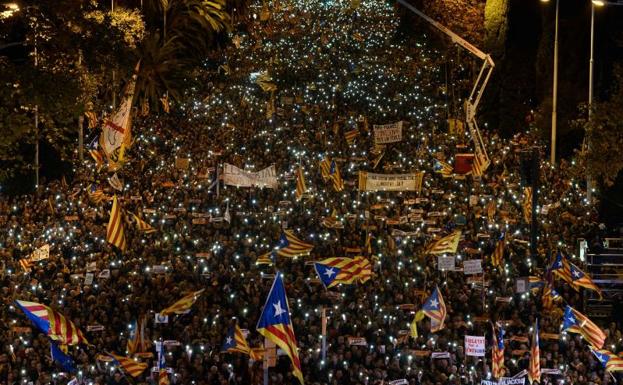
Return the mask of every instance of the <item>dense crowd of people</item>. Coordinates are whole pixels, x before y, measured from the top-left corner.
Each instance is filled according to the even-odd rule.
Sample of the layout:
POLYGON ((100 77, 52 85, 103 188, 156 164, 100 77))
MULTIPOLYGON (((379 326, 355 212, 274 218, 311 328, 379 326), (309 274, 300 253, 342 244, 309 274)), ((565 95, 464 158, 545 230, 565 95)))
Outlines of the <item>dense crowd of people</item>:
MULTIPOLYGON (((180 341, 166 346, 166 363, 172 384, 263 384, 263 361, 251 361, 247 355, 220 352, 228 328, 235 323, 249 331, 247 339, 252 348, 264 345, 255 327, 275 272, 282 271, 305 379, 307 384, 370 385, 405 379, 407 384, 473 384, 490 377, 491 322, 505 324, 505 373, 510 378, 528 367, 530 332, 538 316, 542 333, 560 334, 561 305, 544 312, 540 292, 515 294, 517 277, 544 276, 554 254, 561 250, 582 267, 574 251, 578 238, 593 239, 601 235, 596 211, 585 201, 577 165, 563 161, 554 167, 541 162, 538 195, 540 232, 537 255, 532 257, 528 246, 530 225, 523 218, 523 191, 520 175, 521 152, 540 142, 529 130, 507 140, 490 131, 482 132, 492 164, 482 177, 465 176, 443 177, 437 170, 438 160, 453 164, 455 154, 469 152, 471 136, 463 129, 449 129, 443 68, 447 58, 427 42, 426 33, 408 37, 398 34, 394 8, 381 1, 364 1, 355 9, 350 2, 302 1, 252 8, 245 32, 237 32, 218 67, 203 74, 204 88, 188 92, 194 102, 173 105, 170 113, 136 117, 126 163, 117 173, 124 186, 118 192, 107 181, 113 175, 89 160, 75 166, 75 174, 41 186, 38 194, 0 198, 2 277, 0 384, 65 384, 74 378, 84 384, 157 384, 154 358, 144 358, 149 369, 134 379, 120 368, 96 359, 102 351, 125 355, 131 322, 146 316, 149 351, 155 352, 151 341, 180 341), (67 373, 50 358, 48 337, 32 325, 14 303, 18 299, 46 304, 62 313, 85 333, 90 345, 71 346, 69 352, 79 372, 67 373), (369 282, 324 289, 308 261, 363 254, 373 262, 374 276, 369 282), (424 253, 434 234, 445 235, 455 229, 463 230, 456 260, 483 259, 484 273, 475 280, 459 271, 438 271, 436 257, 424 253), (157 230, 149 235, 126 222, 127 251, 123 252, 104 241, 112 201, 93 202, 92 185, 109 197, 117 195, 127 217, 135 213, 157 230), (425 172, 421 192, 360 192, 356 183, 359 170, 381 173, 425 172), (225 162, 253 172, 274 164, 280 176, 278 189, 240 188, 225 185, 217 179, 225 162), (437 285, 443 294, 448 313, 445 329, 432 334, 428 319, 421 320, 417 339, 407 336, 415 312, 437 285), (272 265, 255 263, 276 245, 283 228, 315 246, 309 257, 277 258, 272 265), (169 323, 156 323, 154 315, 188 293, 205 289, 188 314, 170 316, 169 323), (374 148, 372 126, 404 121, 402 141, 374 148), (323 180, 318 163, 325 155, 335 159, 346 185, 340 193, 323 180), (479 358, 465 356, 464 335, 487 336, 487 355, 479 358), (50 245, 50 257, 25 272, 18 262, 46 243, 50 245), (488 259, 503 231, 507 240, 503 269, 492 267, 488 259), (308 190, 304 198, 296 201, 294 172, 303 167, 308 190), (326 361, 321 356, 321 310, 324 306, 328 316, 326 361), (321 220, 335 212, 344 228, 326 229, 321 220), (387 222, 421 210, 423 220, 387 222), (348 337, 365 337, 365 345, 352 345, 348 337), (349 144, 343 133, 355 131, 355 137, 349 144), (432 352, 449 352, 439 358, 430 357, 432 352), (365 246, 368 232, 371 236, 371 251, 365 246), (84 282, 89 272, 95 279, 84 282)), ((562 334, 556 339, 541 338, 541 367, 560 370, 543 376, 542 383, 602 384, 623 383, 621 377, 607 375, 578 334, 562 334)), ((270 385, 296 384, 288 357, 282 354, 269 372, 270 385)), ((554 284, 566 303, 582 310, 582 295, 561 281, 554 284)), ((620 350, 620 319, 603 326, 611 352, 620 350)), ((468 70, 455 62, 456 87, 459 93, 469 87, 468 70)))

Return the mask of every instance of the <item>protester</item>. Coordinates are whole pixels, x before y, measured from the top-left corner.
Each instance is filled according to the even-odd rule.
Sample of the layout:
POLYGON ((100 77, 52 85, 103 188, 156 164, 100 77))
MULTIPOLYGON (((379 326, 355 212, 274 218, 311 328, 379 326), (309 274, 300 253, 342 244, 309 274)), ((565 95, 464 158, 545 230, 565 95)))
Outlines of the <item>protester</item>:
MULTIPOLYGON (((540 289, 516 294, 516 278, 532 276, 551 281, 547 272, 558 250, 566 253, 577 266, 583 265, 573 254, 579 238, 592 239, 600 233, 594 207, 585 203, 578 165, 563 161, 554 168, 541 161, 538 194, 538 256, 529 256, 530 225, 524 218, 524 187, 521 180, 521 153, 541 143, 531 130, 507 140, 488 130, 482 132, 491 164, 482 177, 440 174, 440 161, 456 165, 456 153, 469 153, 471 137, 465 126, 450 130, 446 114, 443 67, 449 58, 427 41, 428 30, 417 38, 400 36, 394 10, 384 2, 364 1, 356 10, 339 2, 303 1, 271 8, 253 7, 246 34, 237 34, 217 69, 198 76, 202 86, 188 93, 189 103, 174 105, 170 113, 136 117, 132 129, 134 141, 117 173, 122 185, 119 192, 107 180, 116 174, 90 160, 76 166, 74 175, 42 185, 39 194, 0 198, 2 260, 0 384, 66 384, 74 378, 87 384, 153 384, 158 382, 155 341, 179 341, 166 344, 165 360, 171 384, 263 384, 263 364, 242 354, 220 352, 229 327, 237 324, 250 332, 246 339, 251 347, 263 347, 264 340, 255 329, 276 270, 282 272, 305 380, 308 384, 387 384, 404 378, 408 384, 475 384, 491 377, 492 322, 505 327, 504 377, 512 377, 529 367, 531 331, 538 317, 540 333, 559 334, 563 304, 544 311, 540 289), (59 311, 84 333, 90 344, 68 347, 77 371, 70 374, 50 358, 50 339, 26 319, 14 300, 38 302, 59 311), (324 289, 309 261, 362 255, 373 263, 373 277, 366 282, 324 289), (437 256, 425 253, 435 234, 444 236, 456 229, 463 231, 456 255, 457 268, 466 260, 483 259, 484 274, 475 279, 458 271, 439 271, 437 256), (100 356, 113 353, 125 356, 131 324, 145 316, 148 359, 146 371, 135 378, 100 356), (357 181, 359 170, 391 175, 424 171, 422 191, 360 192, 357 181), (274 165, 278 175, 278 188, 236 188, 220 181, 225 162, 253 172, 274 165), (412 319, 437 286, 448 308, 443 330, 432 332, 429 317, 417 323, 418 337, 409 337, 412 319), (256 263, 260 257, 274 249, 284 228, 314 247, 310 256, 274 259, 272 265, 256 263), (125 252, 105 241, 113 194, 119 198, 127 247, 125 252), (403 121, 402 140, 375 149, 373 126, 403 121), (155 323, 155 315, 189 293, 202 290, 187 314, 169 314, 168 323, 155 323), (319 163, 325 155, 335 161, 346 187, 339 193, 322 176, 319 163), (464 335, 487 336, 486 357, 466 356, 464 335), (19 263, 45 244, 50 246, 49 256, 26 271, 19 263), (493 267, 490 258, 502 233, 507 234, 502 267, 493 267), (302 166, 308 191, 302 199, 296 200, 296 172, 302 166), (327 308, 327 354, 322 362, 322 307, 327 308), (322 222, 334 212, 343 228, 327 229, 322 222), (132 213, 157 230, 150 233, 137 229, 132 213), (419 213, 422 218, 391 224, 393 220, 419 213), (365 337, 365 345, 350 345, 348 337, 365 337), (356 131, 350 144, 344 133, 356 131), (430 353, 449 353, 433 359, 430 353)), ((560 374, 543 375, 542 383, 603 384, 622 382, 609 376, 578 334, 563 334, 556 339, 541 338, 540 368, 558 369, 560 374)), ((298 384, 287 356, 280 356, 267 379, 273 384, 298 384)), ((553 285, 567 304, 581 310, 585 294, 558 280, 553 285)), ((601 327, 608 333, 604 347, 615 353, 620 349, 620 319, 612 319, 601 327)), ((454 67, 456 92, 467 93, 471 86, 466 64, 454 67)))

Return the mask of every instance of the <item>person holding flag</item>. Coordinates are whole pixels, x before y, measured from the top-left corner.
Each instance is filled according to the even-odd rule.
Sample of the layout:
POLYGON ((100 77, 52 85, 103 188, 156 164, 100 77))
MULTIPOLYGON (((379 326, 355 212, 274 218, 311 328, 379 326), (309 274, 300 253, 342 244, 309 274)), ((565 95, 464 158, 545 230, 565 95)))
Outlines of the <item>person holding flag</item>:
POLYGON ((294 376, 304 385, 304 382, 298 350, 297 343, 293 329, 284 285, 281 273, 278 271, 276 275, 256 327, 257 331, 266 338, 273 342, 287 354, 292 363, 294 376))

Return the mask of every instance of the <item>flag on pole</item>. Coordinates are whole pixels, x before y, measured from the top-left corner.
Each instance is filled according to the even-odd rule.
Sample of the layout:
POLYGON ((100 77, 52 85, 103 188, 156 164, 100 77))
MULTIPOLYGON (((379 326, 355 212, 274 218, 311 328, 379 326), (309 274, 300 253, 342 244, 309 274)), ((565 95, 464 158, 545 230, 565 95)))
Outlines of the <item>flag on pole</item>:
POLYGON ((179 300, 172 305, 166 308, 160 312, 161 315, 182 314, 190 310, 190 309, 205 289, 203 289, 198 291, 189 293, 179 300))
POLYGON ((250 356, 250 358, 257 362, 260 358, 256 351, 250 348, 242 331, 237 324, 229 328, 224 342, 221 349, 221 352, 229 352, 227 353, 237 352, 245 354, 250 356))
POLYGON ((312 249, 313 249, 313 245, 304 242, 295 236, 292 231, 288 230, 284 230, 281 235, 276 253, 281 256, 293 258, 299 256, 309 255, 312 249))
POLYGON ((293 367, 293 373, 295 377, 299 379, 300 383, 304 384, 303 376, 300 363, 297 344, 290 317, 289 308, 281 273, 278 271, 276 275, 256 327, 257 331, 266 338, 273 342, 287 354, 291 360, 293 367))
POLYGON ((307 191, 306 183, 305 182, 304 173, 302 167, 297 168, 296 177, 296 190, 295 194, 296 200, 300 200, 305 192, 307 191))
POLYGON ((123 371, 133 377, 137 377, 141 375, 143 371, 147 368, 148 364, 136 360, 128 357, 126 357, 112 353, 106 353, 111 358, 113 364, 121 367, 123 371))
POLYGON ((116 195, 114 195, 113 200, 113 204, 111 209, 109 222, 107 228, 107 233, 106 238, 107 242, 118 248, 122 251, 126 251, 126 242, 124 230, 124 225, 123 225, 121 208, 116 195))
POLYGON ((505 239, 505 233, 502 233, 491 256, 491 262, 493 266, 502 268, 504 259, 505 239))
POLYGON ((145 336, 145 316, 143 316, 133 321, 130 330, 130 334, 127 343, 127 347, 128 355, 132 356, 136 353, 143 353, 147 352, 148 348, 148 342, 145 336))
POLYGON ((539 384, 541 376, 540 361, 539 338, 538 318, 535 322, 535 328, 532 337, 531 355, 530 358, 528 372, 528 376, 529 384, 532 385, 535 381, 539 384))
POLYGON ((524 199, 522 204, 523 212, 524 219, 526 223, 530 223, 531 221, 532 209, 532 188, 530 187, 525 187, 524 190, 524 199))
POLYGON ((320 261, 314 263, 314 267, 319 278, 323 285, 327 288, 334 287, 340 283, 351 284, 356 281, 360 283, 364 283, 370 279, 372 275, 372 267, 369 261, 362 257, 349 258, 341 257, 330 258, 320 261))
POLYGON ((167 385, 170 383, 166 367, 166 359, 164 345, 161 341, 157 341, 156 345, 158 352, 158 385, 167 385))
POLYGON ((93 184, 90 184, 87 189, 87 192, 89 200, 95 204, 99 204, 106 200, 106 198, 107 198, 102 189, 97 186, 93 184))
POLYGON ((542 298, 542 305, 544 310, 552 310, 554 306, 554 303, 559 302, 562 298, 557 291, 553 289, 549 283, 546 283, 543 289, 542 298))
POLYGON ((152 233, 156 232, 156 229, 155 229, 149 224, 143 220, 137 215, 133 213, 131 213, 132 216, 136 225, 137 230, 146 233, 152 233))
POLYGON ((590 347, 591 351, 599 361, 604 367, 607 372, 618 371, 623 371, 623 359, 615 354, 607 350, 603 349, 595 349, 592 347, 590 347))
POLYGON ((492 374, 494 378, 499 379, 504 376, 504 343, 503 339, 505 332, 503 328, 499 327, 497 336, 496 337, 495 329, 492 324, 493 339, 492 354, 492 374))
POLYGON ((110 118, 104 121, 99 141, 101 147, 109 160, 115 163, 120 161, 123 152, 122 145, 128 148, 131 142, 131 132, 132 108, 136 83, 140 62, 136 66, 131 80, 127 84, 125 90, 124 95, 117 110, 111 114, 110 118))
POLYGON ((427 246, 426 251, 427 254, 437 254, 452 253, 456 253, 460 239, 461 235, 461 230, 456 230, 450 234, 437 240, 432 242, 427 246))
POLYGON ((554 273, 554 275, 562 279, 574 287, 574 286, 569 263, 566 258, 561 254, 563 253, 558 252, 555 260, 550 269, 550 271, 554 273))
POLYGON ((563 331, 581 334, 589 343, 589 344, 598 349, 602 349, 606 337, 605 333, 587 317, 578 311, 569 306, 566 306, 563 318, 563 331))
POLYGON ((322 219, 321 224, 324 227, 331 229, 340 229, 344 228, 344 224, 340 221, 338 220, 337 216, 337 212, 334 208, 331 215, 322 219))
POLYGON ((431 319, 431 332, 436 332, 441 330, 444 328, 444 324, 447 313, 446 306, 440 291, 438 287, 436 287, 432 294, 425 302, 422 308, 423 312, 427 316, 431 319))
POLYGON ((604 298, 601 290, 593 281, 588 274, 584 272, 572 263, 569 263, 569 266, 572 280, 572 284, 577 291, 581 287, 591 290, 596 291, 600 298, 604 298))
POLYGON ((76 327, 72 321, 68 320, 65 316, 49 307, 42 304, 28 301, 16 300, 16 304, 33 323, 49 337, 60 345, 75 345, 83 343, 88 344, 88 342, 81 331, 76 327))
POLYGON ((330 180, 333 182, 333 187, 336 192, 342 191, 344 188, 344 184, 338 167, 335 161, 326 157, 320 162, 321 174, 325 181, 330 180))
POLYGON ((349 146, 353 145, 356 139, 359 135, 359 131, 356 127, 355 129, 348 131, 344 133, 345 138, 349 146))
POLYGON ((447 178, 449 178, 453 176, 454 170, 453 166, 449 164, 446 162, 439 160, 435 160, 435 163, 433 167, 433 171, 442 175, 442 177, 447 178))

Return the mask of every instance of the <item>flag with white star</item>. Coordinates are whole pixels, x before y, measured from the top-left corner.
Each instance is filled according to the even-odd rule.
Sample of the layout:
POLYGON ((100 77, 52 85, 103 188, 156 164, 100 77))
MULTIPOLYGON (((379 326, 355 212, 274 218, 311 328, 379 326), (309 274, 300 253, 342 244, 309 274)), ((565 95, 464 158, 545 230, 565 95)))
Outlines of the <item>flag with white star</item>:
POLYGON ((230 353, 237 352, 249 355, 251 359, 256 360, 256 361, 260 359, 259 355, 254 351, 250 348, 242 331, 237 324, 234 326, 229 328, 225 339, 221 349, 221 353, 230 353))
POLYGON ((578 311, 569 306, 568 305, 565 309, 563 321, 563 331, 580 334, 594 347, 598 349, 602 349, 606 337, 605 333, 587 317, 578 311))
POLYGON ((584 287, 584 288, 596 291, 601 300, 602 297, 602 293, 600 289, 594 282, 589 275, 584 272, 572 263, 569 263, 569 265, 572 281, 572 285, 574 285, 577 291, 577 287, 584 287))
POLYGON ((437 286, 431 295, 427 300, 422 307, 423 313, 431 319, 431 332, 436 332, 441 330, 444 328, 444 324, 447 312, 445 303, 441 294, 437 286))
POLYGON ((286 294, 281 273, 277 272, 256 328, 259 333, 276 344, 280 348, 290 357, 293 367, 293 375, 298 378, 301 384, 304 383, 298 351, 297 343, 292 326, 286 294))
POLYGON ((338 285, 339 283, 348 284, 352 284, 356 282, 363 283, 370 279, 372 275, 372 265, 366 258, 358 256, 354 258, 338 257, 328 258, 314 263, 314 267, 319 278, 324 286, 328 288, 338 285))

